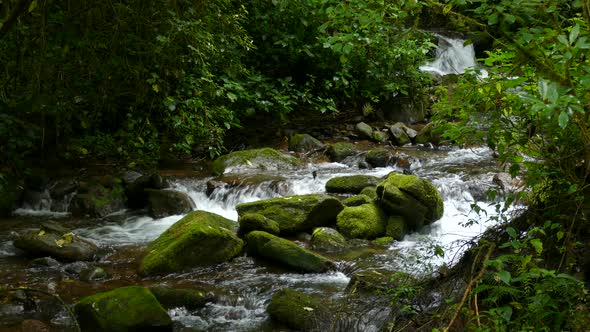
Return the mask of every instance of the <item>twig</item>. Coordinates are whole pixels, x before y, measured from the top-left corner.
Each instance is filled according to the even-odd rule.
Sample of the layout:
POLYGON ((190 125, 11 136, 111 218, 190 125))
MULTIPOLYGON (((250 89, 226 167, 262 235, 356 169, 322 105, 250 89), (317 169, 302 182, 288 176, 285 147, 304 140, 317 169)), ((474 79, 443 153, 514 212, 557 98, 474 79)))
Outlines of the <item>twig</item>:
MULTIPOLYGON (((443 331, 448 332, 454 323, 458 316, 461 310, 464 305, 467 298, 472 289, 483 276, 486 270, 485 263, 479 272, 476 277, 472 279, 466 288, 462 298, 451 320, 447 326, 443 331)), ((487 261, 490 257, 492 253, 495 246, 491 244, 484 258, 483 262, 487 261)))

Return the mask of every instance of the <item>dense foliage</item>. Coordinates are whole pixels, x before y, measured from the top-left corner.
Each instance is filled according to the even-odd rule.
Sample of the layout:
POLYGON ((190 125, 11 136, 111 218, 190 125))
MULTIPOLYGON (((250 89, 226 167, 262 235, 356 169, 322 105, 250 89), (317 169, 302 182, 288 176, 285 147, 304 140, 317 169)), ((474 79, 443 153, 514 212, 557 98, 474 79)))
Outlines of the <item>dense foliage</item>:
POLYGON ((416 69, 433 46, 427 35, 402 24, 408 16, 402 8, 385 2, 364 0, 347 3, 315 0, 295 1, 239 1, 225 0, 208 1, 180 0, 90 2, 86 1, 24 0, 2 1, 0 48, 1 78, 0 93, 0 137, 4 174, 19 170, 19 162, 28 158, 38 159, 55 152, 68 158, 93 157, 154 163, 163 154, 171 152, 189 154, 208 152, 213 156, 223 151, 223 138, 228 129, 239 127, 241 120, 258 112, 269 112, 284 120, 289 113, 303 109, 325 113, 336 112, 339 108, 378 102, 399 95, 420 96, 427 78, 416 69))

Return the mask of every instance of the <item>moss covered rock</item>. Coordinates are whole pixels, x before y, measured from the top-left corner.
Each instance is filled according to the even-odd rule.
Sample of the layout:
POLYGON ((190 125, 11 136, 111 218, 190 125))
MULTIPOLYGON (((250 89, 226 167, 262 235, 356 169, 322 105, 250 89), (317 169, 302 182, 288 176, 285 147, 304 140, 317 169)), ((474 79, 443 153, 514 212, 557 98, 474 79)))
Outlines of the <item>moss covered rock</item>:
POLYGON ((387 212, 391 215, 399 215, 404 217, 406 225, 410 230, 414 230, 431 223, 441 218, 443 214, 443 203, 442 196, 433 184, 426 180, 413 175, 407 175, 399 173, 391 173, 377 188, 377 194, 381 199, 382 205, 387 212))
POLYGON ((369 151, 365 157, 366 162, 373 167, 384 167, 395 164, 396 159, 394 155, 390 149, 384 148, 374 148, 369 151))
POLYGON ((325 186, 328 193, 335 193, 356 194, 360 193, 365 187, 371 186, 375 186, 381 182, 381 179, 373 176, 365 175, 352 175, 350 176, 346 176, 336 177, 331 179, 327 182, 325 186))
POLYGON ((330 145, 328 149, 328 154, 330 157, 331 161, 337 162, 341 161, 347 157, 355 155, 359 152, 355 144, 344 142, 339 142, 330 145))
POLYGON ((382 236, 385 232, 386 222, 386 215, 374 204, 364 204, 364 205, 353 207, 345 207, 337 217, 337 224, 338 228, 343 235, 349 238, 357 238, 370 239, 382 236))
POLYGON ((320 149, 325 145, 315 138, 310 135, 306 134, 297 134, 292 136, 289 140, 289 150, 297 152, 305 152, 320 149))
POLYGON ((144 189, 148 196, 148 211, 150 215, 155 218, 161 218, 172 215, 184 214, 192 211, 195 204, 189 196, 185 193, 170 189, 144 189))
POLYGON ((263 258, 294 270, 304 272, 324 272, 335 268, 334 264, 326 258, 313 252, 300 247, 296 244, 290 241, 262 231, 253 231, 246 236, 247 246, 247 250, 250 255, 263 258))
POLYGON ((359 122, 361 123, 357 123, 355 127, 357 132, 361 138, 366 139, 372 139, 373 134, 373 130, 371 126, 363 122, 359 122))
POLYGON ((434 129, 434 125, 433 123, 429 123, 421 129, 418 133, 416 137, 416 143, 420 144, 424 144, 431 143, 435 145, 439 145, 442 140, 441 136, 433 131, 434 129))
POLYGON ((373 202, 373 199, 366 195, 360 194, 344 199, 342 202, 344 206, 350 207, 355 206, 359 206, 365 204, 369 204, 373 202))
POLYGON ((370 186, 371 187, 367 187, 362 190, 359 195, 365 195, 373 199, 377 198, 378 196, 377 197, 376 187, 370 186))
POLYGON ((380 247, 387 247, 391 245, 395 240, 394 238, 389 236, 384 236, 386 237, 381 237, 376 239, 373 241, 373 245, 380 247))
POLYGON ((227 261, 238 255, 242 251, 243 241, 236 236, 235 231, 236 223, 230 220, 215 214, 203 211, 193 211, 173 225, 155 240, 148 245, 145 256, 141 262, 139 269, 141 274, 166 273, 178 272, 190 267, 215 264, 227 261))
POLYGON ((347 242, 345 238, 336 230, 332 228, 324 227, 315 228, 312 234, 311 243, 313 249, 317 251, 326 252, 335 252, 340 251, 346 248, 347 242))
POLYGON ((263 170, 269 170, 292 169, 301 165, 300 160, 292 156, 284 154, 276 150, 269 148, 264 148, 262 149, 258 149, 239 151, 233 152, 229 154, 221 156, 214 161, 212 166, 212 170, 215 175, 220 175, 226 172, 230 169, 233 171, 250 170, 254 169, 263 170))
POLYGON ((77 318, 83 331, 107 331, 111 332, 142 331, 172 331, 172 321, 170 317, 151 292, 146 288, 138 286, 130 286, 116 289, 108 292, 99 293, 91 296, 85 297, 76 304, 74 308, 77 318))
POLYGON ((411 143, 411 139, 408 134, 408 129, 403 123, 399 122, 395 124, 391 126, 390 125, 391 139, 395 145, 402 146, 411 143))
POLYGON ((204 307, 206 303, 215 300, 215 295, 212 293, 204 290, 183 288, 175 288, 163 286, 153 286, 149 288, 160 304, 164 307, 169 309, 173 308, 182 307, 192 310, 204 307))
POLYGON ((346 289, 349 294, 366 294, 391 290, 400 287, 416 287, 417 283, 416 279, 407 273, 380 269, 375 269, 371 270, 367 270, 358 272, 353 275, 346 289))
POLYGON ((70 210, 73 216, 79 216, 104 217, 109 214, 122 210, 126 207, 125 203, 127 199, 120 179, 114 179, 111 186, 105 186, 95 180, 80 183, 80 191, 73 198, 70 204, 70 210))
POLYGON ((239 217, 238 221, 239 225, 239 234, 246 234, 252 231, 258 230, 266 232, 272 234, 280 234, 280 229, 278 223, 260 214, 254 213, 247 213, 239 217))
POLYGON ((387 237, 391 237, 398 241, 403 239, 403 238, 407 233, 407 227, 403 216, 390 216, 387 221, 387 224, 385 234, 387 237))
POLYGON ((371 139, 372 137, 372 140, 379 143, 383 143, 387 141, 389 137, 389 135, 385 132, 377 130, 375 130, 372 134, 371 139))
POLYGON ((319 322, 314 318, 323 316, 327 311, 326 307, 320 300, 301 292, 285 288, 280 290, 274 294, 267 308, 267 312, 272 319, 277 322, 283 324, 292 329, 299 331, 321 330, 317 328, 319 322))
POLYGON ((14 246, 24 251, 29 255, 35 257, 42 257, 49 256, 61 261, 68 262, 93 260, 99 249, 95 244, 83 238, 64 229, 53 229, 50 227, 43 227, 41 230, 28 232, 17 237, 14 241, 14 246))
POLYGON ((281 235, 290 234, 295 234, 299 232, 310 232, 315 227, 333 225, 339 212, 343 209, 343 205, 338 199, 328 195, 315 194, 307 195, 280 197, 248 203, 240 204, 235 207, 240 217, 248 213, 254 213, 259 214, 278 223, 281 235))

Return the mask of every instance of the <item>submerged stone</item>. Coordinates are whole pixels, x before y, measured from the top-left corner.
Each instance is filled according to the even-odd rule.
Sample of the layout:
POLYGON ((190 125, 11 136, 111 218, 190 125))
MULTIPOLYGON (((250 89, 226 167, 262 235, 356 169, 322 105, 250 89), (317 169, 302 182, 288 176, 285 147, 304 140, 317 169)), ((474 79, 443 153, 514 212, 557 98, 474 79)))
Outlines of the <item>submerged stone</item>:
POLYGON ((243 241, 236 236, 235 231, 236 223, 219 215, 203 211, 193 211, 173 225, 155 240, 148 245, 145 256, 141 262, 139 270, 142 275, 157 273, 169 273, 178 272, 196 266, 211 265, 227 261, 238 255, 242 251, 243 241))
POLYGON ((79 324, 83 331, 109 331, 113 332, 134 331, 172 331, 172 320, 166 311, 160 304, 151 292, 146 288, 138 286, 132 286, 115 289, 111 291, 100 293, 86 297, 75 304, 74 308, 79 324))
POLYGON ((334 264, 326 258, 309 250, 305 249, 290 241, 262 231, 253 231, 246 236, 247 246, 247 250, 250 255, 264 258, 268 260, 301 272, 324 272, 335 268, 334 264))
POLYGON ((328 195, 316 194, 306 195, 280 197, 240 204, 236 208, 239 215, 242 216, 248 213, 256 213, 274 221, 279 225, 281 235, 290 234, 295 234, 299 232, 310 232, 315 227, 333 225, 339 212, 343 209, 342 203, 336 198, 328 195))

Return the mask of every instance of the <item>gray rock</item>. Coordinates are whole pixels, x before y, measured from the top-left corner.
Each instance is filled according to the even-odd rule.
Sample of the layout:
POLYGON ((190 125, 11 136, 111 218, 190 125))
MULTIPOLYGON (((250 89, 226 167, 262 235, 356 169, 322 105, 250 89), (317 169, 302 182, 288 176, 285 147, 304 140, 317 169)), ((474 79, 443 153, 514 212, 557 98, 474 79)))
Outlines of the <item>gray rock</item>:
POLYGON ((354 144, 346 142, 339 142, 330 145, 328 149, 328 154, 330 157, 331 161, 340 162, 344 160, 345 158, 356 155, 358 153, 358 149, 354 144))
POLYGON ((392 136, 391 139, 393 143, 399 146, 402 146, 412 142, 406 131, 406 127, 403 123, 399 122, 389 127, 392 136))
POLYGON ((306 152, 315 150, 323 148, 324 144, 315 138, 310 135, 306 134, 297 134, 292 136, 289 140, 289 150, 297 152, 306 152))
POLYGON ((91 267, 81 271, 79 276, 81 281, 85 281, 87 282, 101 280, 107 278, 107 274, 102 267, 91 267))
POLYGON ((373 131, 372 127, 367 124, 363 122, 361 122, 356 124, 355 128, 360 137, 366 139, 373 139, 373 131))
POLYGON ((83 261, 92 260, 97 253, 99 248, 91 242, 81 237, 71 233, 65 234, 52 233, 42 230, 40 231, 34 231, 23 234, 14 240, 14 246, 24 251, 31 256, 41 257, 50 256, 60 261, 72 262, 73 261, 83 261))
POLYGON ((380 147, 376 148, 370 150, 365 157, 365 161, 373 167, 386 167, 394 164, 396 160, 395 156, 390 149, 380 147))
POLYGON ((148 213, 154 218, 163 218, 172 215, 185 214, 193 210, 194 203, 190 197, 185 193, 170 189, 144 189, 148 196, 149 205, 148 208, 148 213))

